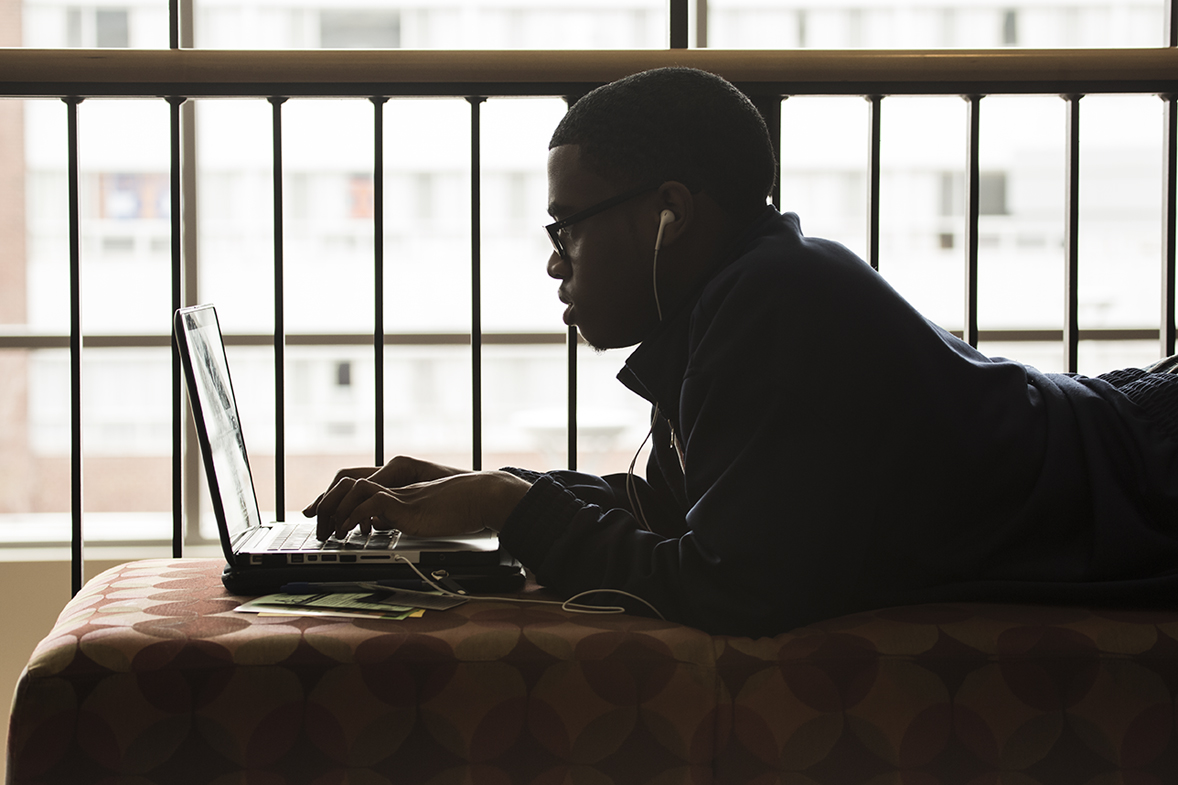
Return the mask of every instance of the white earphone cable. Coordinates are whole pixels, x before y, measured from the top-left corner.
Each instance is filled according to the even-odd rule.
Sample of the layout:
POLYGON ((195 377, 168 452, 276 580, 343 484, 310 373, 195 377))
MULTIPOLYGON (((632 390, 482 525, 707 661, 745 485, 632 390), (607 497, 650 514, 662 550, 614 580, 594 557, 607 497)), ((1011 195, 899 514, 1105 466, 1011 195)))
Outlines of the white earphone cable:
MULTIPOLYGON (((533 604, 558 606, 563 610, 573 613, 621 615, 627 611, 622 606, 606 606, 588 605, 574 602, 579 598, 596 593, 609 593, 621 595, 640 602, 648 608, 661 620, 666 621, 665 617, 649 602, 641 597, 622 590, 603 588, 583 591, 563 601, 513 597, 461 594, 445 589, 434 580, 421 571, 418 567, 403 556, 397 555, 394 560, 405 562, 424 583, 445 596, 458 599, 484 601, 519 602, 533 604)), ((398 593, 419 594, 428 593, 398 588, 398 593)))

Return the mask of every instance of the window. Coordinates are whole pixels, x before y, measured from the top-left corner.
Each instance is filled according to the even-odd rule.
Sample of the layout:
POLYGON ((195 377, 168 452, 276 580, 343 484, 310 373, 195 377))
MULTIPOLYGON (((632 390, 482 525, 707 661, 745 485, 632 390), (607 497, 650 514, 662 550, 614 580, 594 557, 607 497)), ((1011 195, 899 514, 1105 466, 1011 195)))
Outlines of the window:
POLYGON ((320 47, 325 48, 363 48, 374 49, 399 47, 401 38, 400 15, 398 11, 368 10, 348 10, 324 9, 319 12, 320 34, 320 47))
POLYGON ((335 364, 335 383, 337 387, 350 387, 352 384, 352 364, 348 361, 342 361, 335 364))
MULTIPOLYGON (((1007 176, 1005 172, 980 172, 978 183, 978 207, 979 215, 987 216, 1007 214, 1007 176)), ((965 186, 964 175, 959 172, 942 172, 939 181, 939 208, 941 216, 955 216, 964 214, 965 204, 965 186)))
POLYGON ((1005 46, 1014 46, 1018 45, 1018 11, 1010 8, 1002 12, 1002 24, 1001 43, 1005 46))
POLYGON ((121 8, 87 8, 71 7, 66 10, 66 45, 72 47, 116 47, 125 48, 130 46, 129 10, 121 8))
MULTIPOLYGON (((385 330, 397 338, 385 351, 386 453, 411 452, 452 464, 469 464, 471 448, 469 104, 456 100, 391 100, 384 107, 385 330)), ((487 345, 484 350, 484 449, 487 461, 551 468, 565 464, 563 309, 545 272, 545 144, 565 105, 553 99, 491 99, 482 105, 482 328, 487 333, 540 333, 551 343, 487 345)), ((193 11, 195 45, 212 48, 665 48, 667 0, 623 0, 610 4, 468 0, 451 4, 379 0, 288 2, 280 0, 179 0, 193 11)), ((274 497, 267 467, 274 449, 273 352, 257 343, 273 322, 272 173, 269 168, 270 106, 263 100, 190 101, 196 132, 196 292, 221 307, 227 334, 243 336, 230 355, 250 448, 259 464, 264 508, 274 497)), ((1162 44, 1162 0, 1097 0, 1083 5, 1052 0, 841 4, 752 0, 707 0, 703 43, 719 48, 1156 46, 1162 44)), ((302 340, 371 330, 374 199, 370 101, 292 100, 283 105, 287 332, 302 340)), ((84 331, 134 344, 166 336, 170 210, 166 106, 160 101, 86 101, 80 109, 87 142, 83 164, 84 331)), ((949 328, 959 327, 963 200, 963 102, 953 96, 938 103, 888 97, 884 102, 882 272, 929 316, 949 328)), ((15 335, 66 335, 64 108, 59 101, 0 101, 5 140, 0 155, 0 329, 15 335)), ((1059 267, 1061 116, 1055 96, 983 101, 984 168, 978 185, 985 261, 983 287, 1049 290, 1059 267)), ((85 350, 86 514, 137 512, 169 523, 170 471, 170 367, 165 346, 127 346, 85 350), (127 476, 151 476, 153 490, 135 495, 127 476)), ((1156 127, 1156 97, 1135 108, 1106 107, 1085 98, 1085 193, 1091 260, 1119 238, 1116 273, 1101 271, 1083 291, 1086 326, 1142 326, 1148 311, 1119 280, 1156 270, 1157 233, 1137 195, 1157 195, 1158 142, 1140 129, 1156 127)), ((783 105, 783 209, 797 211, 808 234, 838 241, 865 255, 867 108, 861 97, 795 97, 783 105)), ((369 346, 289 345, 287 433, 288 485, 315 489, 342 464, 372 461, 375 363, 369 346)), ((0 516, 54 516, 68 510, 66 365, 60 348, 0 350, 0 459, 18 468, 0 493, 0 516)), ((167 2, 148 0, 112 5, 23 0, 20 46, 167 46, 167 2)), ((580 468, 600 472, 624 469, 649 422, 646 406, 613 380, 625 352, 599 354, 579 349, 580 468)), ((993 328, 1045 328, 1059 322, 1055 292, 1039 301, 1003 302, 984 316, 993 328)))
POLYGON ((131 220, 168 219, 170 215, 169 177, 166 173, 129 174, 99 173, 100 190, 98 212, 99 217, 120 220, 131 220))

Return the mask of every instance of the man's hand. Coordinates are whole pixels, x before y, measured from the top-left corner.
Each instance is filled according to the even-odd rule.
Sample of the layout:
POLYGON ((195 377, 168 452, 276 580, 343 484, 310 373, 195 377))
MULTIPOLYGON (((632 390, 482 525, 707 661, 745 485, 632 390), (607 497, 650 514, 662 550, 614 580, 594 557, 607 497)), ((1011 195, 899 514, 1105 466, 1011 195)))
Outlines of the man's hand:
POLYGON ((304 515, 318 517, 317 533, 321 540, 333 534, 341 538, 358 525, 365 535, 373 528, 383 529, 394 528, 412 536, 431 536, 465 534, 488 528, 498 531, 530 487, 528 482, 506 472, 468 472, 401 456, 380 469, 363 467, 339 471, 329 490, 304 510, 304 515))
POLYGON ((306 517, 319 516, 317 530, 320 539, 326 539, 335 527, 335 523, 329 520, 338 501, 355 480, 365 479, 387 488, 395 488, 463 473, 463 470, 405 456, 397 456, 381 467, 359 467, 343 469, 338 472, 326 492, 321 494, 302 511, 306 517), (329 496, 333 498, 325 509, 322 504, 329 496), (345 489, 337 490, 341 483, 345 483, 345 489))

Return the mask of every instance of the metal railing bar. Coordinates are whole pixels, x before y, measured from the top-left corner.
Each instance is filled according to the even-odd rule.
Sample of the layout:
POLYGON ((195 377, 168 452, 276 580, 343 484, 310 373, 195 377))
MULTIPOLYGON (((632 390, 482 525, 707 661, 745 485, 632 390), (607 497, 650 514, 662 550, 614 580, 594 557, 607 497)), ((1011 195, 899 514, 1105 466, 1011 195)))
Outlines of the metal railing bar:
POLYGON ((1163 225, 1161 279, 1161 355, 1166 358, 1176 352, 1176 333, 1175 329, 1176 309, 1176 256, 1178 252, 1178 96, 1165 96, 1163 146, 1163 170, 1164 174, 1163 211, 1164 221, 1163 225))
POLYGON ((668 11, 669 45, 670 49, 687 49, 689 44, 689 18, 688 0, 668 0, 668 11))
MULTIPOLYGON (((82 346, 88 349, 165 348, 171 345, 170 335, 83 335, 82 346)), ((371 333, 314 334, 286 334, 285 339, 286 347, 371 346, 371 333)), ((482 345, 515 346, 538 346, 567 345, 570 337, 564 333, 483 333, 482 345)), ((470 336, 464 333, 398 334, 385 333, 385 346, 470 346, 470 336)), ((1033 342, 1062 340, 1063 331, 1059 329, 981 329, 978 334, 981 341, 1033 342)), ((1161 336, 1157 328, 1086 328, 1079 331, 1080 341, 1126 341, 1159 340, 1161 336)), ((0 335, 0 350, 26 350, 69 349, 70 335, 14 336, 0 335)), ((272 346, 274 337, 269 333, 236 333, 223 335, 226 346, 272 346)), ((584 340, 577 336, 577 344, 584 344, 584 340)), ((954 334, 963 335, 963 331, 957 330, 954 334)))
MULTIPOLYGON (((1063 342, 1065 333, 1064 329, 997 329, 987 330, 983 329, 978 331, 978 342, 1063 342)), ((1157 341, 1159 336, 1159 331, 1152 328, 1089 328, 1078 330, 1078 340, 1098 342, 1119 341, 1157 341)), ((953 335, 964 339, 964 330, 950 330, 953 335)))
MULTIPOLYGON (((286 336, 286 347, 365 347, 372 343, 372 335, 367 332, 311 332, 304 334, 293 333, 286 336)), ((173 338, 165 335, 82 335, 82 347, 89 349, 154 349, 170 347, 173 338)), ((496 345, 500 347, 546 347, 569 344, 570 336, 561 332, 483 332, 483 345, 496 345)), ((397 334, 387 331, 384 337, 385 347, 465 347, 470 344, 470 336, 464 332, 424 332, 420 334, 397 334)), ((1086 328, 1079 331, 1080 341, 1159 341, 1160 331, 1153 328, 1086 328)), ((1064 334, 1063 330, 996 329, 978 331, 978 341, 1008 341, 1015 342, 1060 341, 1064 334)), ((70 349, 70 335, 12 336, 0 335, 0 350, 17 349, 70 349)), ((269 347, 275 339, 269 332, 233 332, 224 336, 226 345, 230 347, 269 347)), ((584 339, 576 335, 577 344, 584 344, 584 339)), ((954 335, 965 335, 960 329, 954 335)))
POLYGON ((278 521, 284 521, 285 501, 285 481, 284 464, 285 450, 284 427, 284 316, 283 241, 283 192, 281 106, 287 99, 283 97, 269 97, 272 108, 273 136, 272 140, 273 180, 274 310, 274 329, 271 339, 274 350, 275 407, 275 508, 278 521))
MULTIPOLYGON (((91 543, 90 548, 158 548, 168 542, 165 538, 153 539, 103 540, 91 543)), ((63 542, 59 540, 38 540, 32 541, 5 542, 3 547, 5 551, 13 551, 41 549, 58 549, 63 547, 63 542)), ((200 541, 199 545, 216 546, 220 542, 215 539, 200 541)))
POLYGON ((577 350, 579 339, 579 333, 575 325, 569 325, 566 342, 568 358, 567 363, 567 424, 568 470, 576 470, 577 466, 578 435, 577 400, 577 350))
MULTIPOLYGON (((197 182, 196 101, 186 101, 181 107, 182 172, 181 176, 183 217, 182 222, 183 304, 187 306, 199 303, 198 215, 197 182)), ((201 456, 194 420, 190 407, 184 406, 183 430, 185 435, 183 460, 184 494, 183 518, 191 524, 185 538, 194 544, 202 542, 198 525, 201 504, 200 489, 201 456)), ((182 36, 182 44, 191 45, 191 0, 184 0, 182 36)), ((173 346, 172 352, 178 352, 178 347, 173 346)))
MULTIPOLYGON (((1167 357, 1175 354, 1175 327, 1176 309, 1175 294, 1176 264, 1175 259, 1178 240, 1175 227, 1178 222, 1178 96, 1171 94, 1162 96, 1166 101, 1163 139, 1164 143, 1163 162, 1165 176, 1163 200, 1164 220, 1162 254, 1162 320, 1160 332, 1162 356, 1167 357)), ((1178 0, 1170 0, 1164 3, 1164 24, 1167 47, 1174 51, 1178 46, 1178 0)))
POLYGON ((285 95, 295 97, 566 95, 586 92, 588 88, 641 70, 670 65, 694 66, 718 73, 751 93, 791 95, 885 95, 1034 93, 1038 94, 1178 93, 1178 48, 1130 49, 853 50, 728 50, 706 49, 580 51, 311 50, 226 51, 222 50, 0 49, 0 95, 55 98, 64 95, 121 97, 183 95, 193 98, 285 95))
POLYGON ((374 107, 374 154, 373 177, 374 249, 374 324, 373 341, 375 374, 374 383, 375 428, 374 466, 384 465, 384 222, 384 180, 383 111, 387 98, 377 96, 370 98, 374 107))
POLYGON ((979 249, 978 232, 979 217, 980 139, 980 112, 982 95, 971 95, 966 98, 968 105, 966 187, 966 222, 965 233, 966 257, 965 286, 965 341, 976 348, 978 344, 978 253, 979 249))
MULTIPOLYGON (((84 348, 162 348, 171 346, 171 335, 149 334, 130 335, 92 334, 81 337, 84 348)), ((372 333, 288 333, 285 337, 286 346, 370 346, 373 341, 372 333)), ((37 350, 70 348, 69 334, 32 334, 0 332, 0 350, 37 350)), ((469 333, 385 333, 383 339, 385 346, 408 346, 469 345, 471 340, 469 333)), ((483 332, 482 340, 483 345, 514 345, 519 346, 565 344, 567 337, 563 332, 521 332, 503 333, 483 332)), ((227 346, 271 346, 275 337, 270 333, 234 333, 223 335, 227 346)))
POLYGON ((868 218, 867 260, 873 269, 879 270, 880 221, 881 130, 882 95, 872 95, 867 98, 869 105, 869 133, 867 209, 868 218))
MULTIPOLYGON (((577 347, 580 341, 580 335, 576 325, 570 325, 567 330, 565 338, 567 353, 567 416, 566 420, 567 436, 568 468, 576 471, 577 463, 578 441, 578 421, 576 407, 577 394, 578 362, 577 347)), ((565 94, 566 112, 581 96, 574 96, 565 94)))
POLYGON ((70 327, 69 346, 70 350, 71 438, 71 596, 77 595, 84 583, 83 542, 83 506, 81 394, 82 331, 81 326, 80 223, 80 192, 78 118, 78 107, 83 99, 71 97, 63 99, 67 107, 68 204, 69 222, 70 327))
POLYGON ((772 189, 772 203, 780 209, 781 204, 781 156, 782 114, 782 102, 787 98, 778 94, 753 94, 749 96, 766 123, 776 163, 775 177, 772 189))
POLYGON ((1065 224, 1064 317, 1063 337, 1065 357, 1064 367, 1066 372, 1074 373, 1078 370, 1079 314, 1079 204, 1080 170, 1080 95, 1066 95, 1066 126, 1067 165, 1065 175, 1065 224))
POLYGON ((482 469, 482 361, 481 292, 481 124, 480 107, 485 98, 477 96, 466 97, 471 107, 470 126, 471 210, 471 329, 470 340, 472 352, 472 469, 477 471, 482 469))
MULTIPOLYGON (((164 316, 171 325, 171 314, 183 305, 182 225, 181 108, 185 100, 181 97, 169 97, 170 123, 170 234, 171 276, 171 311, 164 316)), ((183 443, 184 411, 182 372, 178 347, 174 346, 172 352, 172 501, 173 518, 172 554, 175 559, 183 556, 184 508, 183 477, 183 443)))
POLYGON ((772 194, 772 204, 780 211, 782 207, 782 172, 783 168, 782 157, 782 106, 789 96, 777 96, 775 111, 774 124, 770 130, 776 163, 775 176, 772 194))

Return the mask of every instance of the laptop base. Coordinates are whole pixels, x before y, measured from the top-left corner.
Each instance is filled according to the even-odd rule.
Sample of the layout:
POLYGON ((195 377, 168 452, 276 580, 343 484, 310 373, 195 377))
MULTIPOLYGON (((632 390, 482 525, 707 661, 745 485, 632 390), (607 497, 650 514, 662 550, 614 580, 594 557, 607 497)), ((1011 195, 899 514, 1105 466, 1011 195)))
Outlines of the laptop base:
MULTIPOLYGON (((228 564, 222 572, 222 583, 230 593, 242 595, 260 595, 278 592, 285 585, 293 583, 316 582, 329 582, 404 581, 404 588, 416 590, 431 590, 427 584, 423 586, 420 577, 404 564, 321 566, 309 569, 302 565, 294 565, 261 569, 253 568, 242 570, 228 564)), ((468 593, 497 593, 518 591, 525 584, 525 576, 522 566, 514 562, 493 566, 457 566, 444 575, 468 593)))

